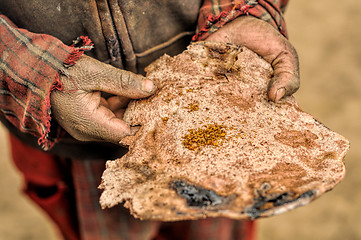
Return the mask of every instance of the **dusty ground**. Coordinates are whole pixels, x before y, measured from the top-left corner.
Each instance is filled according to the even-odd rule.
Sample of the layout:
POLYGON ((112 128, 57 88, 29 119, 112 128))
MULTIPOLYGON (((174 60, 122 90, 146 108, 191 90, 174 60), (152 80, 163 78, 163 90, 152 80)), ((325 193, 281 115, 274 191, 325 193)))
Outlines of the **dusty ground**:
MULTIPOLYGON (((334 189, 309 205, 279 216, 260 220, 258 234, 260 240, 302 240, 306 239, 329 240, 346 240, 361 239, 361 191, 360 187, 361 183, 361 90, 361 1, 347 0, 342 1, 332 0, 308 1, 291 0, 286 15, 290 38, 298 51, 301 64, 301 73, 302 85, 296 97, 302 108, 315 116, 332 129, 348 138, 351 142, 351 149, 345 160, 347 168, 346 179, 334 189)), ((3 128, 0 128, 0 191, 0 239, 11 239, 16 240, 25 239, 48 240, 57 239, 56 233, 47 219, 25 198, 20 195, 21 180, 9 160, 8 148, 3 128)))

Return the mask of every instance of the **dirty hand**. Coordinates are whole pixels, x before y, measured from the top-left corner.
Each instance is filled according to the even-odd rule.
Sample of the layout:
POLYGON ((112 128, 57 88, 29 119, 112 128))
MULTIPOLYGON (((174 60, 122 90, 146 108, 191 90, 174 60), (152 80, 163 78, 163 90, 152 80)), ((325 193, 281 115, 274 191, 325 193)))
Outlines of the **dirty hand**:
POLYGON ((147 97, 155 91, 154 83, 140 75, 135 74, 131 72, 118 69, 95 59, 84 55, 76 63, 76 64, 68 69, 69 77, 65 76, 61 76, 61 80, 64 86, 64 90, 59 91, 55 90, 50 94, 52 113, 58 123, 73 137, 82 141, 98 141, 103 140, 109 142, 117 143, 125 136, 134 134, 136 129, 131 127, 121 120, 122 114, 130 99, 135 99, 147 97), (101 95, 101 91, 116 95, 105 100, 101 95))
POLYGON ((242 46, 245 46, 258 54, 271 64, 274 70, 274 75, 270 83, 269 82, 268 94, 269 99, 277 103, 283 96, 287 96, 292 94, 298 90, 300 84, 299 75, 299 65, 297 52, 288 40, 268 23, 264 21, 251 16, 242 16, 229 23, 208 37, 205 41, 215 41, 231 43, 242 46))

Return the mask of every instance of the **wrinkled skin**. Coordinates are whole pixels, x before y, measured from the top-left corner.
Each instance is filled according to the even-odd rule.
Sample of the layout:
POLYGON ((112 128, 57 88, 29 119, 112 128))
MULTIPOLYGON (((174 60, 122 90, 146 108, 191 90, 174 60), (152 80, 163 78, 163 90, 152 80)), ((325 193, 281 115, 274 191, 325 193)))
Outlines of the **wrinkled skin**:
POLYGON ((231 43, 238 45, 245 46, 263 57, 266 61, 270 63, 274 70, 274 75, 269 85, 268 94, 269 99, 275 102, 277 102, 284 96, 290 95, 297 91, 300 85, 299 74, 299 65, 297 53, 291 43, 278 31, 266 22, 251 16, 242 16, 229 23, 211 35, 205 40, 210 41, 215 41, 231 43))
POLYGON ((104 141, 118 143, 123 137, 134 134, 137 129, 130 126, 121 120, 122 114, 130 99, 136 99, 148 97, 154 92, 156 88, 153 82, 141 76, 128 71, 118 69, 95 59, 84 55, 77 62, 73 67, 69 68, 69 77, 63 76, 60 78, 64 85, 64 90, 60 91, 53 91, 51 94, 51 103, 53 115, 59 124, 73 137, 81 141, 104 141), (101 92, 109 93, 115 95, 106 99, 102 97, 101 92))
MULTIPOLYGON (((76 139, 83 141, 104 141, 118 143, 123 137, 134 134, 138 129, 131 127, 121 120, 125 109, 130 99, 137 99, 147 97, 154 93, 156 88, 152 82, 139 75, 126 71, 118 69, 87 56, 82 56, 73 67, 69 68, 69 77, 65 76, 61 78, 65 88, 62 92, 56 90, 51 93, 51 104, 54 117, 65 130, 76 139), (101 96, 101 92, 117 95, 106 99, 101 96)), ((236 19, 209 36, 206 40, 225 42, 245 46, 258 54, 271 64, 274 70, 274 76, 269 84, 268 96, 271 101, 277 102, 283 97, 294 93, 299 87, 299 67, 297 54, 290 42, 268 23, 250 16, 244 16, 236 19)))

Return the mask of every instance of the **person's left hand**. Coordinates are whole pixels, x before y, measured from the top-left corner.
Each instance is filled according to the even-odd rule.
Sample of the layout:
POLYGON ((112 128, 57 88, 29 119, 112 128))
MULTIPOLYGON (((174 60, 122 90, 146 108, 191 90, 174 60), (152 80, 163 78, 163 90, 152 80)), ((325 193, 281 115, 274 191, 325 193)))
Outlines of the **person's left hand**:
POLYGON ((299 65, 297 53, 291 43, 280 33, 268 23, 264 21, 251 16, 242 16, 225 25, 207 38, 206 41, 212 41, 225 42, 247 47, 261 56, 272 65, 274 72, 273 77, 269 84, 268 93, 269 99, 277 103, 282 97, 290 95, 297 91, 300 85, 299 74, 299 65))
POLYGON ((110 65, 99 61, 89 56, 83 55, 77 60, 76 64, 67 70, 68 74, 59 76, 63 86, 63 90, 53 90, 50 95, 52 115, 62 128, 64 129, 74 138, 81 141, 103 141, 118 144, 121 139, 130 135, 134 135, 139 128, 131 126, 122 120, 123 113, 130 99, 138 99, 148 97, 156 91, 156 87, 153 82, 140 75, 124 70, 118 69, 110 65), (105 95, 113 96, 105 99, 105 95))

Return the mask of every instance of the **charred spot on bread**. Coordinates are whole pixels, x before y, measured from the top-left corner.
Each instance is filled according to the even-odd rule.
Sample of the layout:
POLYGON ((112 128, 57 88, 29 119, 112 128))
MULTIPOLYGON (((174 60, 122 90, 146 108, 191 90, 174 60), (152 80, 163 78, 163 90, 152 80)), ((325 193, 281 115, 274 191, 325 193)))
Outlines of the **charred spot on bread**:
POLYGON ((147 78, 155 82, 158 87, 157 92, 149 98, 130 101, 122 119, 129 125, 143 125, 135 135, 127 137, 121 142, 130 147, 128 153, 115 161, 108 161, 100 188, 104 189, 100 201, 102 207, 110 207, 123 203, 133 216, 145 220, 173 221, 202 219, 206 217, 227 217, 240 220, 271 216, 285 212, 308 203, 330 190, 341 181, 345 174, 343 159, 349 147, 347 139, 323 126, 310 115, 301 110, 293 96, 286 97, 278 103, 268 102, 267 90, 273 71, 272 66, 255 53, 244 47, 214 42, 199 42, 190 44, 186 51, 174 57, 164 56, 147 68, 147 78))
POLYGON ((170 183, 170 187, 177 192, 177 194, 184 198, 185 199, 188 206, 193 207, 203 208, 206 207, 219 205, 225 203, 227 200, 227 198, 219 195, 214 191, 207 189, 191 184, 190 184, 183 180, 175 180, 170 183))
POLYGON ((297 195, 296 195, 292 192, 286 192, 278 194, 272 194, 268 196, 260 196, 254 199, 254 203, 251 207, 247 208, 245 212, 248 214, 251 219, 256 219, 262 216, 262 212, 263 213, 271 209, 279 207, 293 203, 297 204, 297 202, 299 202, 303 200, 308 200, 314 197, 315 193, 313 190, 309 190, 301 194, 297 195))

